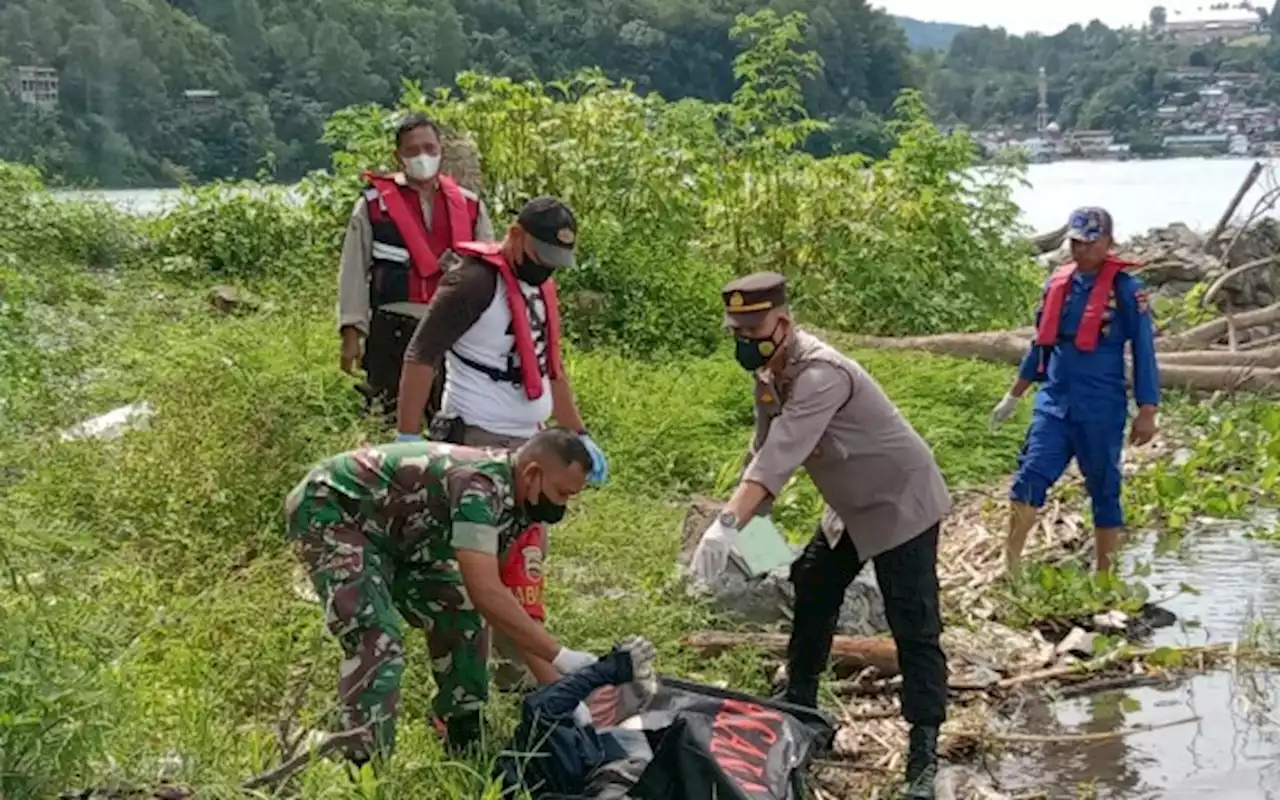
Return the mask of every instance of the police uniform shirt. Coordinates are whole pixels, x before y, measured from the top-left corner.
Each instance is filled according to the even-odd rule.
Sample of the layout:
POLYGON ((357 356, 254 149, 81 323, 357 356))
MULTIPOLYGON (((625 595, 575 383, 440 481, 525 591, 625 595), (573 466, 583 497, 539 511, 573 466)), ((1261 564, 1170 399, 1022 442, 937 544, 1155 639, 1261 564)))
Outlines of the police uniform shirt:
POLYGON ((951 509, 951 497, 930 449, 861 365, 810 334, 797 329, 789 346, 785 365, 777 376, 763 369, 756 374, 755 399, 756 427, 751 459, 743 479, 760 484, 775 498, 798 467, 804 466, 827 503, 822 529, 833 548, 846 531, 851 537, 861 559, 868 560, 908 542, 943 519, 951 509))

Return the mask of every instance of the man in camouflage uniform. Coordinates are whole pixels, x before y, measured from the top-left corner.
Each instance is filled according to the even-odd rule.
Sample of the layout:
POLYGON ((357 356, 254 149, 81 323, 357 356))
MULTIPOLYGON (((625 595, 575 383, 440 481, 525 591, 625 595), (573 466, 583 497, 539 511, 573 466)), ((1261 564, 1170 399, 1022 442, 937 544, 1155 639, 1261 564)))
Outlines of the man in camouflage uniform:
POLYGON ((499 577, 500 560, 516 535, 535 521, 553 525, 563 517, 566 501, 583 489, 592 463, 589 451, 574 432, 552 429, 539 433, 517 451, 482 450, 435 443, 400 443, 346 453, 321 462, 287 497, 286 508, 288 538, 295 543, 326 609, 327 628, 340 640, 345 656, 340 669, 339 690, 344 729, 369 728, 368 736, 346 754, 357 765, 392 751, 403 662, 402 616, 411 625, 425 630, 436 684, 435 713, 444 722, 450 749, 463 749, 479 738, 481 710, 488 696, 489 625, 512 639, 524 651, 551 662, 563 674, 571 674, 597 661, 592 655, 563 648, 527 615, 499 577))

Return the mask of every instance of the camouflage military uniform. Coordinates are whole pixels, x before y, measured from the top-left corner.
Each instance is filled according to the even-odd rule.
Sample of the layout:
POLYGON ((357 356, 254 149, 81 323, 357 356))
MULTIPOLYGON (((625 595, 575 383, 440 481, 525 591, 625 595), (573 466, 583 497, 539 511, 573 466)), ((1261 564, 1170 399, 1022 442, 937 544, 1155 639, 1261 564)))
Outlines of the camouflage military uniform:
POLYGON ((437 690, 434 707, 440 720, 478 714, 488 696, 488 630, 469 599, 455 559, 455 547, 501 555, 530 521, 515 508, 511 456, 490 451, 419 442, 383 446, 342 454, 319 464, 286 499, 287 537, 296 544, 325 608, 328 628, 340 640, 345 656, 340 669, 339 693, 345 729, 370 725, 374 738, 356 758, 390 752, 394 744, 396 709, 403 666, 403 638, 400 615, 411 625, 425 629, 437 690))

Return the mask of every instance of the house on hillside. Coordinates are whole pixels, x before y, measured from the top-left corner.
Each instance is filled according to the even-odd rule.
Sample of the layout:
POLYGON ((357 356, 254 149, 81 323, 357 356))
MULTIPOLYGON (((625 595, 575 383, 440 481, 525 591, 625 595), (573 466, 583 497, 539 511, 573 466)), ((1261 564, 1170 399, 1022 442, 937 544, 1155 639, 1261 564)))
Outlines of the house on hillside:
POLYGON ((13 92, 20 102, 44 109, 56 108, 59 100, 60 79, 58 71, 52 68, 33 66, 18 66, 12 71, 11 82, 13 92))
POLYGON ((1227 153, 1231 143, 1231 138, 1229 134, 1183 134, 1166 136, 1163 141, 1164 147, 1171 155, 1182 156, 1211 155, 1218 155, 1227 153))
POLYGON ((1113 132, 1105 130, 1077 130, 1069 132, 1066 136, 1064 143, 1067 151, 1087 157, 1105 155, 1116 142, 1116 137, 1113 132))
POLYGON ((1221 9, 1212 11, 1212 16, 1171 20, 1166 23, 1163 29, 1166 34, 1179 43, 1194 45, 1215 42, 1232 42, 1259 34, 1262 28, 1259 17, 1253 12, 1240 9, 1221 9))

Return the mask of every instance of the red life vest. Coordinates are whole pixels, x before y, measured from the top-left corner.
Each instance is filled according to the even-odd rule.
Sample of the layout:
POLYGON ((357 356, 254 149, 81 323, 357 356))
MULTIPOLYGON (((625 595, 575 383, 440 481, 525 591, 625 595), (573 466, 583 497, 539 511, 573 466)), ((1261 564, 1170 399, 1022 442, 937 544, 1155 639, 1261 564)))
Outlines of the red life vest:
MULTIPOLYGON (((379 299, 378 305, 400 301, 427 303, 433 295, 441 276, 438 264, 438 256, 462 243, 474 239, 474 227, 480 204, 467 197, 455 181, 444 175, 438 176, 438 189, 433 202, 432 218, 434 223, 429 231, 420 208, 420 196, 414 188, 398 183, 394 177, 365 173, 363 177, 377 192, 385 212, 409 253, 412 269, 407 282, 407 297, 399 298, 385 297, 379 299)), ((370 219, 376 238, 380 223, 384 222, 382 208, 376 203, 368 203, 370 219)))
POLYGON ((546 527, 535 523, 518 535, 511 545, 501 571, 501 578, 504 585, 510 589, 527 614, 538 621, 545 621, 546 615, 542 597, 544 583, 543 560, 546 538, 546 527))
MULTIPOLYGON (((1075 339, 1076 348, 1084 352, 1091 352, 1096 349, 1100 335, 1104 314, 1114 287, 1116 276, 1123 270, 1139 264, 1119 259, 1110 253, 1098 274, 1089 296, 1075 339)), ((1046 292, 1035 344, 1050 348, 1057 344, 1062 315, 1072 279, 1078 267, 1073 261, 1057 269, 1051 278, 1046 292)))
MULTIPOLYGON (((454 247, 454 251, 460 255, 473 257, 496 269, 504 282, 506 288, 517 355, 521 365, 521 381, 527 398, 532 401, 540 398, 543 394, 541 373, 533 336, 528 307, 515 272, 501 253, 501 243, 468 242, 454 247)), ((547 279, 540 287, 542 298, 547 310, 547 342, 548 376, 555 381, 564 375, 560 347, 560 322, 556 289, 554 279, 547 279)))

